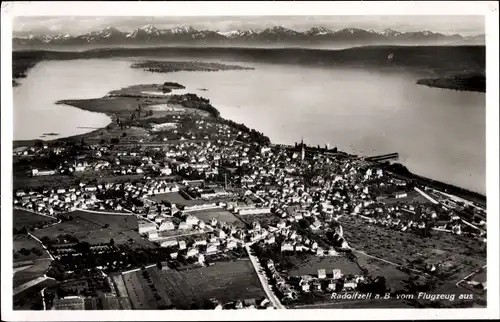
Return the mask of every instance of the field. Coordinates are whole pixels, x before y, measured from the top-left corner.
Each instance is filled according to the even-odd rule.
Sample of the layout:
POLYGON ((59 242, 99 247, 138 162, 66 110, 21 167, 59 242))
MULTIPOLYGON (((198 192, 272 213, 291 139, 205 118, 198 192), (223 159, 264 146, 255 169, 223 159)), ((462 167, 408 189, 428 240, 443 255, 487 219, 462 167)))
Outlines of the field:
POLYGON ((229 262, 217 262, 214 266, 181 271, 173 270, 163 271, 153 267, 146 269, 147 275, 140 270, 113 277, 120 296, 127 295, 130 299, 134 309, 156 309, 162 306, 169 307, 173 305, 178 309, 189 309, 194 305, 202 307, 208 303, 212 297, 219 299, 224 303, 237 299, 255 298, 259 299, 265 295, 260 288, 260 284, 248 259, 229 262))
POLYGON ((249 260, 234 260, 236 261, 218 262, 212 266, 182 271, 172 270, 160 271, 156 267, 147 269, 153 277, 156 271, 161 278, 162 284, 156 285, 158 289, 165 289, 168 296, 176 309, 190 309, 193 307, 203 308, 213 297, 222 303, 226 303, 242 299, 262 299, 265 295, 257 276, 249 260))
POLYGON ((85 241, 91 244, 108 243, 112 237, 116 244, 128 243, 129 239, 133 240, 133 245, 146 247, 154 245, 146 239, 141 237, 137 231, 137 218, 132 215, 114 215, 98 214, 81 211, 74 211, 76 212, 67 213, 66 217, 72 216, 73 220, 69 221, 65 221, 59 224, 46 228, 35 231, 34 234, 38 239, 46 236, 53 239, 62 234, 62 235, 70 233, 80 241, 85 241))
POLYGON ((370 276, 374 278, 379 276, 383 276, 386 280, 386 286, 392 290, 392 291, 405 290, 404 281, 409 279, 409 275, 399 269, 395 266, 376 259, 372 258, 360 253, 355 253, 359 265, 367 270, 370 276))
POLYGON ((244 223, 233 215, 232 213, 227 210, 220 208, 210 209, 199 211, 194 211, 189 213, 195 216, 199 219, 208 223, 212 218, 216 218, 219 221, 221 221, 238 226, 243 227, 244 223))
POLYGON ((153 196, 149 197, 151 199, 158 202, 165 201, 176 204, 177 205, 182 205, 187 206, 201 204, 205 203, 205 201, 201 200, 189 200, 185 198, 178 192, 172 192, 170 193, 160 194, 153 196))
POLYGON ((356 263, 343 256, 331 257, 318 257, 312 254, 308 254, 303 257, 291 257, 294 259, 292 261, 295 266, 293 269, 289 270, 288 275, 292 276, 313 275, 318 275, 318 269, 325 269, 327 274, 331 274, 333 269, 341 269, 342 273, 346 275, 352 274, 356 275, 362 273, 360 269, 356 263))
POLYGON ((49 258, 49 256, 46 251, 42 248, 41 244, 36 241, 31 237, 26 234, 17 234, 13 236, 13 250, 16 254, 14 259, 14 263, 34 260, 38 259, 49 258), (41 255, 37 255, 30 251, 30 253, 26 255, 19 252, 23 248, 30 250, 33 248, 36 248, 41 251, 41 255))
POLYGON ((172 304, 164 288, 161 283, 161 278, 157 270, 153 269, 148 269, 144 271, 139 270, 129 273, 127 273, 122 275, 127 291, 128 296, 131 301, 132 306, 135 310, 142 309, 157 309, 170 307, 172 304))
POLYGON ((344 236, 351 247, 377 257, 402 265, 406 265, 415 269, 422 270, 428 265, 439 265, 439 274, 444 281, 456 282, 467 273, 473 271, 486 263, 486 255, 481 251, 482 243, 469 237, 453 235, 448 233, 433 231, 432 237, 423 238, 410 232, 402 232, 385 227, 372 225, 362 219, 345 216, 339 220, 344 229, 344 236))
POLYGON ((18 228, 27 227, 40 224, 48 224, 56 222, 57 220, 44 216, 38 215, 34 213, 19 209, 13 209, 13 227, 18 228))

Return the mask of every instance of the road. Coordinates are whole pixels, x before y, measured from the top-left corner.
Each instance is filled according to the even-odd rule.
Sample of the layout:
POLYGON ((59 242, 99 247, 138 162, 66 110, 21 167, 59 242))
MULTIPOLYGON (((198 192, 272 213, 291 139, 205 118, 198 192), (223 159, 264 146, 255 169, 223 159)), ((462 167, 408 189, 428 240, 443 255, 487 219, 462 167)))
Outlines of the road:
POLYGON ((439 202, 435 200, 435 199, 431 197, 423 191, 420 189, 416 187, 413 189, 418 192, 420 194, 425 198, 429 200, 430 201, 435 204, 439 204, 439 202))
POLYGON ((258 260, 258 257, 254 256, 248 244, 244 246, 248 254, 252 264, 258 276, 262 286, 268 298, 273 305, 277 309, 285 309, 287 308, 283 305, 281 303, 274 293, 271 287, 268 282, 266 277, 263 272, 264 271, 258 260))
POLYGON ((47 288, 43 288, 40 292, 42 299, 43 309, 44 311, 47 310, 45 300, 45 289, 47 288))
POLYGON ((29 231, 28 234, 28 235, 34 239, 39 243, 41 244, 43 248, 47 253, 50 256, 51 260, 55 260, 51 253, 49 252, 47 248, 40 239, 39 240, 36 236, 32 235, 29 231))
POLYGON ((459 280, 456 284, 457 286, 461 287, 460 283, 461 283, 471 276, 473 275, 482 269, 486 268, 488 266, 486 265, 483 266, 475 270, 471 273, 459 280))

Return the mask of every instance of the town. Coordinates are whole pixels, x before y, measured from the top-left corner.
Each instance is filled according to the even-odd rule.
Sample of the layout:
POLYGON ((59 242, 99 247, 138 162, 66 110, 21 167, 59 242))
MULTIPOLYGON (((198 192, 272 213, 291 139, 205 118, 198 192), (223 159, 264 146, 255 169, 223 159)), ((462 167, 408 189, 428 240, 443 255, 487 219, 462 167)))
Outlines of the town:
MULTIPOLYGON (((364 294, 407 293, 440 291, 475 294, 474 300, 448 304, 465 306, 486 305, 486 206, 400 176, 377 159, 347 154, 334 148, 308 145, 302 140, 292 145, 271 144, 263 134, 217 116, 186 102, 200 99, 188 94, 170 98, 183 106, 159 111, 153 105, 140 105, 135 117, 116 119, 106 129, 81 138, 34 142, 14 149, 14 300, 16 307, 47 310, 172 309, 274 309, 351 307, 350 301, 337 300, 335 295, 355 292, 364 294)), ((391 301, 382 303, 368 295, 363 307, 395 306, 432 307, 438 303, 428 300, 391 301)))

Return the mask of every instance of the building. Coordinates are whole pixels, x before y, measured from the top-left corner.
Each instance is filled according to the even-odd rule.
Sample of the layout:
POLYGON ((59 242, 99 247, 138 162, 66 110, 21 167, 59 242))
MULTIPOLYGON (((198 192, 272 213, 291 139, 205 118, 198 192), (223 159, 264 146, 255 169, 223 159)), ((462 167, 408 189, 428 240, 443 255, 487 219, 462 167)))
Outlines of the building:
POLYGON ((150 231, 156 230, 156 224, 151 222, 139 222, 138 225, 138 230, 139 234, 146 234, 150 231))
POLYGON ((340 269, 334 269, 332 270, 333 276, 333 278, 334 280, 339 279, 342 277, 342 274, 340 269))
POLYGON ((178 245, 178 244, 177 240, 167 240, 163 242, 162 241, 161 247, 173 247, 178 245))
POLYGON ((193 247, 191 248, 187 251, 186 257, 192 257, 196 255, 198 255, 198 253, 199 253, 197 248, 193 247))
POLYGON ((68 296, 61 299, 55 299, 53 305, 53 310, 83 310, 85 309, 85 305, 83 297, 77 296, 68 296))
POLYGON ((193 226, 198 224, 199 220, 198 218, 192 215, 188 215, 186 218, 186 222, 188 226, 193 226))
POLYGON ((155 230, 151 230, 147 232, 148 238, 149 239, 157 239, 159 237, 158 232, 156 229, 155 230))
POLYGON ((160 231, 165 231, 174 230, 175 228, 175 227, 172 221, 168 220, 166 220, 162 222, 159 228, 160 231))
POLYGON ((318 277, 319 279, 323 279, 326 278, 326 270, 324 269, 318 269, 318 277))

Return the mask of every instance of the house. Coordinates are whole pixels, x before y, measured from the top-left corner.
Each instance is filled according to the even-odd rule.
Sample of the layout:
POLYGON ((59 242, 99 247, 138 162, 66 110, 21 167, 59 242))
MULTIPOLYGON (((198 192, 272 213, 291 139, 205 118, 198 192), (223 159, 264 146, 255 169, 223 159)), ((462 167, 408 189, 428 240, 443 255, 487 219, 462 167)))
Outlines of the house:
POLYGON ((139 222, 138 225, 138 230, 139 234, 146 234, 150 231, 155 230, 156 232, 156 224, 151 222, 139 222))
POLYGON ((182 250, 186 249, 186 242, 184 241, 180 241, 178 242, 179 246, 179 249, 182 250))
POLYGON ((166 220, 162 222, 159 228, 160 231, 168 231, 176 229, 172 221, 168 220, 166 220))
POLYGON ((229 249, 233 249, 237 247, 237 242, 234 240, 230 240, 227 244, 226 248, 229 249))
POLYGON ((206 249, 206 254, 214 254, 218 252, 219 251, 217 245, 213 244, 209 244, 206 249))
POLYGON ((282 229, 286 228, 286 222, 284 220, 280 220, 280 221, 277 225, 278 228, 282 229))
POLYGON ((326 270, 324 269, 318 269, 318 278, 321 279, 325 279, 326 277, 326 270))
POLYGON ((306 293, 310 291, 310 284, 306 282, 307 283, 303 283, 301 286, 301 290, 306 293))
POLYGON ((170 253, 169 255, 171 259, 177 259, 178 255, 178 253, 176 252, 172 252, 174 253, 170 253))
POLYGON ((186 221, 187 225, 192 226, 197 225, 199 221, 198 218, 192 215, 188 215, 186 218, 186 221))
POLYGON ((179 230, 186 230, 190 229, 190 226, 185 222, 181 222, 178 227, 179 230))
POLYGON ((222 239, 222 238, 226 238, 226 233, 221 229, 217 231, 217 236, 222 239))
POLYGON ((341 270, 339 269, 333 269, 332 272, 334 281, 335 280, 340 279, 342 276, 341 270))
POLYGON ((161 247, 170 247, 177 246, 178 244, 177 240, 167 240, 161 243, 161 247))
POLYGON ((330 248, 328 251, 328 256, 337 256, 339 255, 337 251, 333 248, 330 248))
POLYGON ((187 252, 186 257, 192 257, 194 256, 199 254, 197 253, 199 253, 197 248, 195 247, 190 248, 187 252))
POLYGON ((319 220, 315 220, 313 224, 310 225, 310 229, 314 231, 319 229, 321 226, 321 222, 319 220))
POLYGON ((346 280, 344 284, 344 289, 347 291, 352 291, 356 289, 357 285, 356 281, 353 279, 351 280, 346 280))
POLYGON ((159 237, 158 235, 158 231, 155 229, 156 230, 151 230, 147 232, 148 238, 149 239, 155 239, 159 237))
POLYGON ((264 241, 266 242, 264 243, 269 244, 274 244, 276 242, 275 237, 276 236, 272 235, 264 241))
POLYGON ((294 246, 290 243, 284 243, 281 247, 281 252, 288 251, 292 251, 294 250, 294 246))
POLYGON ((203 245, 207 245, 207 241, 204 239, 197 239, 197 241, 196 239, 194 243, 195 245, 196 246, 203 245))

